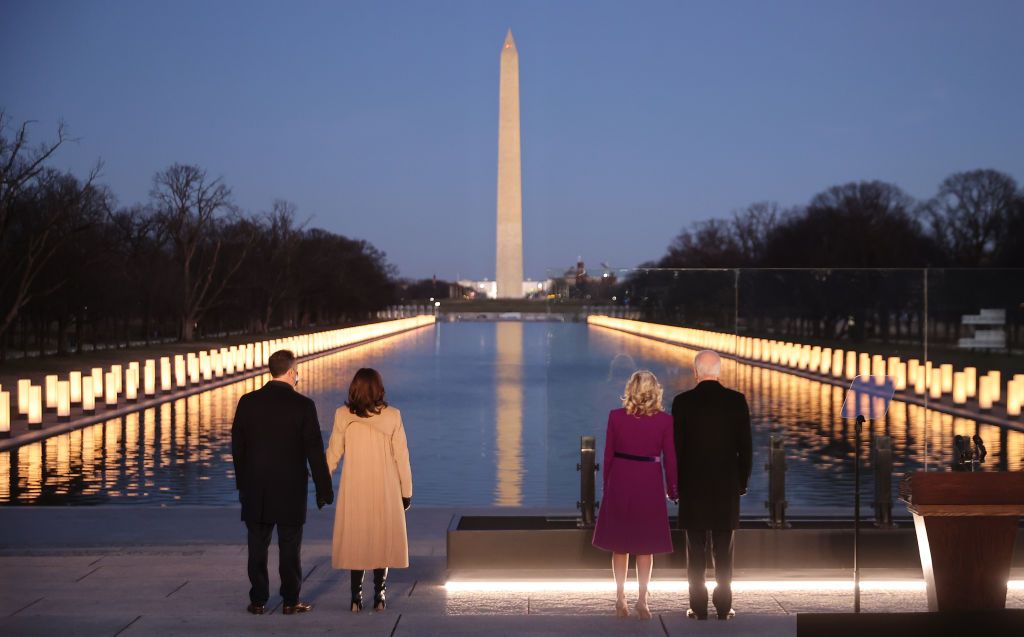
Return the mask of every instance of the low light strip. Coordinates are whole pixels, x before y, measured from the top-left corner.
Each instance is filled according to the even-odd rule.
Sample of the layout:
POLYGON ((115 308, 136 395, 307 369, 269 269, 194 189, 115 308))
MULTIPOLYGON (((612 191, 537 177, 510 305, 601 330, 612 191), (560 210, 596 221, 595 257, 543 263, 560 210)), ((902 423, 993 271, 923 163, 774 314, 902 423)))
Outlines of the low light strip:
MULTIPOLYGON (((559 592, 602 593, 615 591, 615 583, 609 580, 450 580, 445 585, 446 591, 452 593, 502 593, 559 592)), ((738 580, 733 582, 732 587, 735 592, 777 592, 781 591, 808 592, 825 590, 834 592, 853 591, 853 581, 848 580, 738 580)), ((861 591, 898 592, 913 592, 926 590, 924 580, 861 580, 861 591)), ((652 580, 649 587, 652 592, 684 592, 689 588, 686 580, 652 580)), ((1024 590, 1024 580, 1009 580, 1008 590, 1024 590)), ((705 584, 710 591, 715 588, 715 582, 705 584)))

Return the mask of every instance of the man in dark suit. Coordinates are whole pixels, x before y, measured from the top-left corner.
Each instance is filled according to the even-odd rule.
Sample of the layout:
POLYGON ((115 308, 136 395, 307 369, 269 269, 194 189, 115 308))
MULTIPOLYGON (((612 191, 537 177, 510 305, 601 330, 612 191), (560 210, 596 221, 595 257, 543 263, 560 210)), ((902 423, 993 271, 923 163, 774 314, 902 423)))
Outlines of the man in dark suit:
POLYGON ((678 469, 679 501, 679 527, 685 530, 690 607, 686 615, 693 619, 707 619, 708 598, 705 583, 707 541, 710 537, 717 585, 712 598, 719 619, 733 618, 731 585, 733 561, 733 537, 739 521, 739 499, 746 491, 752 464, 752 437, 748 405, 742 394, 724 387, 719 382, 721 360, 715 352, 706 350, 698 353, 694 361, 696 387, 675 397, 672 408, 678 469))
POLYGON ((232 429, 232 449, 237 488, 242 507, 241 518, 248 527, 248 573, 251 584, 248 613, 263 614, 269 597, 268 550, 275 524, 278 530, 280 590, 283 599, 282 612, 287 615, 311 611, 312 606, 299 600, 302 574, 300 559, 302 532, 306 517, 308 478, 307 463, 312 472, 318 507, 332 503, 334 495, 315 406, 312 400, 296 391, 298 380, 294 353, 282 349, 269 356, 269 369, 272 379, 260 389, 241 396, 237 406, 232 429))

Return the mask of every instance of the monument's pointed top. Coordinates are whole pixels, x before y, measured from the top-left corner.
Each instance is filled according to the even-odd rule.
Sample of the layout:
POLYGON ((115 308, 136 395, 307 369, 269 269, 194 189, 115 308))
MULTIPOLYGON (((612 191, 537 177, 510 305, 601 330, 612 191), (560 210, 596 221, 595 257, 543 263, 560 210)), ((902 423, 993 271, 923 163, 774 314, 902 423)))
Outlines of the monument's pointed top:
POLYGON ((509 28, 505 39, 503 49, 515 49, 516 47, 511 28, 509 28))

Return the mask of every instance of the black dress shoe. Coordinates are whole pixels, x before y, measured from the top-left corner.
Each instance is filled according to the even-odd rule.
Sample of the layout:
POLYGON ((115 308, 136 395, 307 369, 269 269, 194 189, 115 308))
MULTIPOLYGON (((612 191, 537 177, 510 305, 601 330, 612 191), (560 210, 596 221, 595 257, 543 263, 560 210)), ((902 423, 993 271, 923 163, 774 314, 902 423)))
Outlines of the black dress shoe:
POLYGON ((265 605, 263 604, 250 603, 247 608, 247 612, 256 615, 260 615, 264 614, 265 610, 265 605))
POLYGON ((718 620, 730 620, 735 618, 736 614, 735 609, 731 609, 726 613, 718 613, 718 620))
POLYGON ((313 605, 299 601, 292 605, 286 604, 282 606, 282 614, 287 615, 309 612, 313 609, 313 605))
POLYGON ((693 609, 687 609, 686 615, 688 619, 697 620, 707 620, 708 618, 706 614, 701 615, 696 613, 693 609))

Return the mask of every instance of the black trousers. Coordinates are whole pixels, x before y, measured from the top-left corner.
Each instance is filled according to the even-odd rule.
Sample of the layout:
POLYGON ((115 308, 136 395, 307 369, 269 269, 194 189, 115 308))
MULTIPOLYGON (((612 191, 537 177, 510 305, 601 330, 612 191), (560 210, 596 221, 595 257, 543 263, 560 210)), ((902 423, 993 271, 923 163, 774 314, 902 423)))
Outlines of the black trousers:
MULTIPOLYGON (((280 591, 284 604, 293 605, 298 601, 302 578, 300 557, 303 525, 276 525, 278 531, 280 591)), ((248 534, 248 573, 251 584, 250 601, 255 604, 265 604, 269 598, 269 580, 267 563, 269 547, 275 524, 263 524, 247 522, 248 534)))
POLYGON ((699 616, 707 616, 708 598, 705 582, 708 542, 710 538, 715 573, 716 585, 712 600, 717 612, 721 615, 727 614, 732 607, 732 596, 731 585, 733 573, 734 530, 714 530, 686 529, 687 549, 687 568, 690 608, 699 616))

